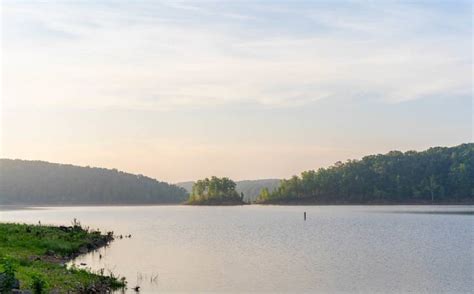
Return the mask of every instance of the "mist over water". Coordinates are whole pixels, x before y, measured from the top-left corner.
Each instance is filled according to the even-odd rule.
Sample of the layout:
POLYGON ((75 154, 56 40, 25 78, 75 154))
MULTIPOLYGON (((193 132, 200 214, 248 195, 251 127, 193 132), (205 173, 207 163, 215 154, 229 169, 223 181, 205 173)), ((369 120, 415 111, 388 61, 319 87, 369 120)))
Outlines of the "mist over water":
POLYGON ((154 293, 158 291, 211 292, 333 292, 393 293, 398 292, 437 293, 444 292, 467 293, 474 288, 474 219, 472 206, 243 206, 234 207, 136 206, 132 207, 78 207, 7 210, 0 211, 0 221, 69 225, 75 217, 86 226, 125 235, 131 234, 132 238, 116 239, 109 247, 77 258, 74 262, 78 265, 85 263, 94 270, 104 268, 127 278, 129 289, 139 284, 142 293, 154 293), (303 220, 303 211, 307 211, 307 221, 303 220))

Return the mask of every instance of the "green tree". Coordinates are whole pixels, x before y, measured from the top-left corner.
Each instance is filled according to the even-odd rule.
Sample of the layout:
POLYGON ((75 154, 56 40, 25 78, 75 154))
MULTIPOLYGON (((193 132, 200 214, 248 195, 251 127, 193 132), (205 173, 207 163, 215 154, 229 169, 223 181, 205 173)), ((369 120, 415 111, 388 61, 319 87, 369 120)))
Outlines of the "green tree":
POLYGON ((212 204, 235 202, 236 203, 243 203, 243 195, 239 194, 236 190, 236 183, 230 179, 226 177, 220 178, 213 176, 213 177, 200 180, 193 184, 192 192, 189 196, 188 203, 193 204, 207 203, 212 204))
POLYGON ((302 172, 300 176, 295 176, 280 181, 280 185, 274 191, 262 190, 259 197, 258 202, 265 202, 310 200, 321 203, 359 203, 382 202, 421 202, 465 201, 474 202, 474 143, 469 143, 449 148, 435 147, 422 152, 410 151, 406 152, 392 151, 386 154, 371 155, 364 157, 360 160, 349 160, 343 163, 339 161, 333 166, 302 172))
POLYGON ((266 201, 270 199, 270 193, 268 189, 268 187, 267 189, 266 187, 262 189, 257 199, 258 202, 262 202, 266 201))

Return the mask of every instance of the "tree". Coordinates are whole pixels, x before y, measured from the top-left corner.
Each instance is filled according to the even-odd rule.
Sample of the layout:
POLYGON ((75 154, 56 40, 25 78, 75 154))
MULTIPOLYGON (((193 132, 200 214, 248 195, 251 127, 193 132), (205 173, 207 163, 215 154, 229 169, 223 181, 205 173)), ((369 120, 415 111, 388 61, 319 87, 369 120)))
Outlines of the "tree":
POLYGON ((127 173, 112 169, 84 167, 62 164, 57 164, 39 161, 0 159, 0 204, 51 205, 98 204, 147 204, 170 203, 181 203, 187 199, 187 192, 182 188, 141 175, 127 173))
POLYGON ((310 200, 319 203, 336 203, 405 202, 444 202, 465 201, 474 202, 474 142, 449 148, 435 147, 421 152, 411 151, 406 152, 392 151, 384 155, 380 154, 366 156, 359 160, 349 160, 345 163, 338 161, 333 166, 302 172, 300 176, 294 176, 289 179, 280 180, 280 186, 272 192, 262 190, 259 197, 258 202, 272 202, 310 200))
POLYGON ((258 197, 257 201, 262 202, 269 200, 270 196, 270 194, 268 188, 266 188, 266 187, 262 189, 259 196, 258 197))
POLYGON ((200 180, 193 184, 192 192, 189 197, 188 202, 190 204, 206 204, 231 203, 243 203, 243 194, 239 194, 236 190, 236 183, 230 179, 226 177, 220 178, 213 176, 213 177, 200 180))

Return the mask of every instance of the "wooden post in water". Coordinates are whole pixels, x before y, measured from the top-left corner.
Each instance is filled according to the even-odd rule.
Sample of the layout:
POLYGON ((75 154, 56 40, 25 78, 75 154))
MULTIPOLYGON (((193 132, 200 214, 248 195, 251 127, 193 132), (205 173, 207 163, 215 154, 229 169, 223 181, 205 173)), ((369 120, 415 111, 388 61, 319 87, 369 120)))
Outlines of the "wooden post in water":
POLYGON ((306 212, 304 212, 304 221, 306 221, 306 212))

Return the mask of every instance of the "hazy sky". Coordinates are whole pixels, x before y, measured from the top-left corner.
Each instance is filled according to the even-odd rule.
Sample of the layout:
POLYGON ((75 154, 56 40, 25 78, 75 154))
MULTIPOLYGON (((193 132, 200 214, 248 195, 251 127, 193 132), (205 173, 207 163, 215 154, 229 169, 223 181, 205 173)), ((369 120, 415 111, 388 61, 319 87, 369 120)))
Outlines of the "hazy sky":
POLYGON ((286 177, 304 170, 330 165, 336 161, 392 150, 419 150, 438 145, 449 146, 473 141, 472 6, 469 1, 427 1, 416 4, 390 1, 203 1, 101 1, 5 1, 1 3, 2 37, 1 144, 0 157, 43 160, 55 162, 115 168, 174 182, 216 175, 242 179, 286 177))

